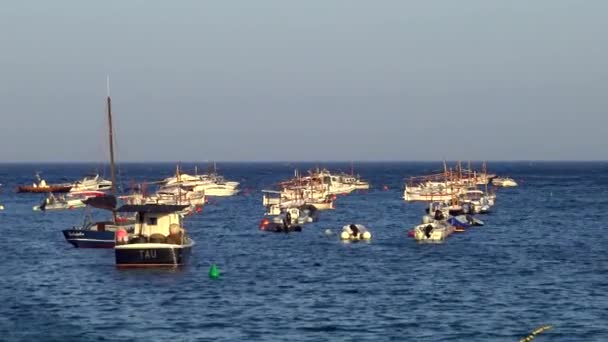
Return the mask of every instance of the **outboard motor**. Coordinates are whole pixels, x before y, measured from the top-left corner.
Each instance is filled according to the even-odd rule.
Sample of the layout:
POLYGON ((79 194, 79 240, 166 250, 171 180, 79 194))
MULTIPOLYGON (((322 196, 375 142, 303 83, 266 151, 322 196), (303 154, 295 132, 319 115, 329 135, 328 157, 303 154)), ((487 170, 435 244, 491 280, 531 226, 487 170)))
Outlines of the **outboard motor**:
POLYGON ((423 231, 426 237, 429 238, 431 237, 431 233, 433 229, 433 226, 430 224, 429 224, 423 228, 423 231))

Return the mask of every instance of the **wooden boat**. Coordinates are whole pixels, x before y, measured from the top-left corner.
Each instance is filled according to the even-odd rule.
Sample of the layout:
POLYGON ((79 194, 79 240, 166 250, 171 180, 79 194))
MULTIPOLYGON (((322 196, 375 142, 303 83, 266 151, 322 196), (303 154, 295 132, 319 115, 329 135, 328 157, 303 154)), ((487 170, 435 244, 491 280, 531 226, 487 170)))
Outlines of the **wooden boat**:
POLYGON ((39 174, 36 174, 37 181, 30 186, 23 185, 17 187, 17 192, 20 193, 66 193, 70 191, 72 187, 72 185, 68 183, 60 184, 47 184, 45 180, 40 177, 39 174))
POLYGON ((150 204, 143 205, 125 205, 119 208, 116 212, 129 213, 136 212, 136 221, 132 234, 120 228, 116 233, 115 258, 117 267, 121 268, 130 267, 175 267, 185 265, 189 260, 194 242, 187 234, 182 225, 182 217, 179 212, 183 210, 188 206, 182 205, 150 204))

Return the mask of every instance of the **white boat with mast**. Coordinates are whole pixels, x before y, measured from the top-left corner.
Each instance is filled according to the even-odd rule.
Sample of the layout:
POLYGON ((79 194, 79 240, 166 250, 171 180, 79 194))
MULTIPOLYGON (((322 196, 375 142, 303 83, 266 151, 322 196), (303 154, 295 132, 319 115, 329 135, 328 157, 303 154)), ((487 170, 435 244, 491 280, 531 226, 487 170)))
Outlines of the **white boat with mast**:
POLYGON ((406 182, 403 199, 406 201, 448 201, 464 192, 467 187, 482 185, 487 185, 489 179, 494 175, 488 175, 486 171, 486 163, 483 164, 483 171, 480 173, 470 169, 464 170, 459 161, 456 166, 456 171, 447 168, 446 162, 444 160, 443 169, 443 173, 416 177, 410 177, 406 182))
POLYGON ((180 173, 180 177, 178 180, 177 176, 164 179, 161 183, 165 186, 171 186, 179 183, 183 186, 191 189, 196 192, 204 192, 206 196, 216 196, 220 197, 237 195, 240 190, 238 189, 239 183, 234 181, 226 181, 223 176, 217 175, 217 168, 214 162, 214 170, 207 174, 198 175, 198 169, 195 165, 195 175, 180 173))
POLYGON ((330 195, 324 185, 314 181, 309 177, 301 177, 296 169, 293 179, 279 183, 280 191, 268 190, 263 190, 263 205, 266 207, 277 205, 280 207, 293 207, 308 204, 315 206, 319 210, 325 210, 334 209, 333 201, 336 195, 330 195))
POLYGON ((128 220, 119 220, 116 214, 117 197, 115 164, 114 155, 114 137, 112 117, 111 102, 109 87, 109 78, 108 78, 106 103, 107 107, 108 131, 109 152, 110 156, 111 188, 111 195, 102 195, 86 199, 84 203, 92 207, 107 210, 112 212, 112 220, 106 221, 91 222, 88 216, 85 216, 85 221, 82 226, 63 230, 62 232, 66 240, 75 247, 84 248, 110 248, 114 247, 115 241, 115 234, 118 229, 122 229, 126 231, 130 231, 134 228, 128 220))

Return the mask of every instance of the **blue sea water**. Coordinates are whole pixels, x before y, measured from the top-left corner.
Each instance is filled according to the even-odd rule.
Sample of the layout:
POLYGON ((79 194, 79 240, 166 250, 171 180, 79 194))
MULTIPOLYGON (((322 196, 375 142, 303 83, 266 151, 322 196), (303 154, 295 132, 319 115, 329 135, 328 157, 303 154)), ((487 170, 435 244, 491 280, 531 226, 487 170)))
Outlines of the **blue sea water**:
MULTIPOLYGON (((309 163, 226 163, 218 165, 225 177, 242 182, 243 193, 235 197, 214 199, 201 213, 187 218, 185 224, 196 243, 191 265, 179 270, 116 270, 112 250, 75 249, 65 242, 60 230, 81 223, 85 211, 33 212, 30 208, 41 200, 41 195, 14 194, 15 185, 31 183, 34 171, 42 171, 48 182, 80 178, 97 165, 73 164, 4 164, 0 169, 0 180, 3 184, 0 249, 0 340, 49 341, 169 340, 183 341, 518 341, 540 326, 552 324, 553 328, 537 336, 534 341, 608 341, 608 258, 607 253, 608 163, 559 163, 525 162, 490 164, 490 171, 516 178, 520 187, 500 190, 494 212, 481 218, 487 225, 453 236, 440 245, 419 245, 407 236, 407 231, 421 220, 423 204, 406 204, 401 198, 404 177, 438 171, 440 163, 358 163, 355 170, 374 185, 371 190, 338 197, 336 211, 322 212, 320 221, 305 227, 303 233, 275 234, 258 231, 258 224, 263 214, 260 190, 292 175, 295 166, 302 170, 316 166, 309 163), (328 228, 337 233, 342 225, 353 222, 366 224, 375 235, 371 243, 345 244, 322 233, 328 228), (222 275, 217 281, 207 277, 210 264, 217 263, 222 275)), ((133 180, 155 180, 172 175, 173 164, 122 164, 120 180, 126 185, 133 180)), ((320 166, 350 171, 350 163, 325 163, 320 166)), ((182 165, 187 172, 193 165, 182 165)))

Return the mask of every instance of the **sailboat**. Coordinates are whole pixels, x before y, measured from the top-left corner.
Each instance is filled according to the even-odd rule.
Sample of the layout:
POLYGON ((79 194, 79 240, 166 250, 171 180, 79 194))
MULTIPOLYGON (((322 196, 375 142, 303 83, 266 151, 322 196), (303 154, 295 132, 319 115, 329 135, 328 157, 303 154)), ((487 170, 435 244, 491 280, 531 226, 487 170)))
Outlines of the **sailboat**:
POLYGON ((128 222, 118 222, 115 209, 117 204, 116 193, 117 195, 114 153, 114 144, 112 120, 111 101, 109 89, 109 79, 108 81, 107 106, 107 114, 109 133, 110 166, 111 174, 111 195, 102 196, 89 198, 83 201, 89 207, 112 211, 113 216, 111 221, 92 222, 89 216, 87 216, 82 226, 64 230, 62 231, 65 238, 69 243, 78 248, 113 248, 115 244, 115 235, 117 230, 122 229, 126 231, 133 231, 134 227, 132 223, 128 222))

